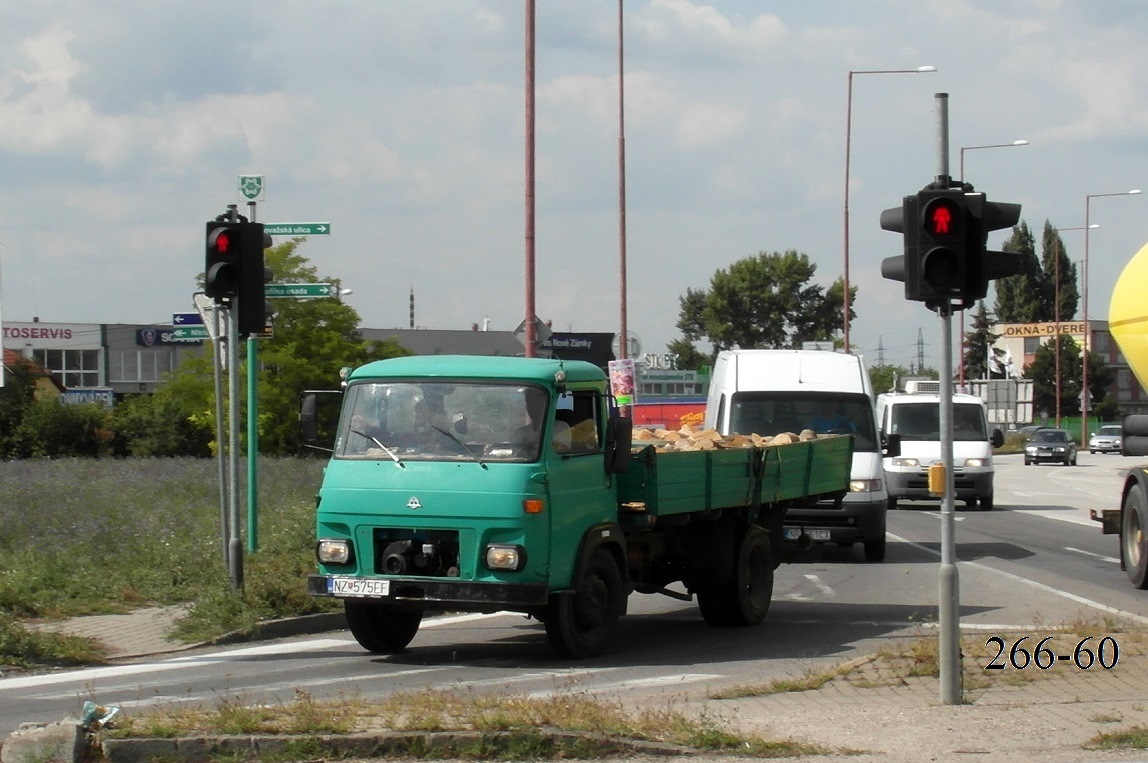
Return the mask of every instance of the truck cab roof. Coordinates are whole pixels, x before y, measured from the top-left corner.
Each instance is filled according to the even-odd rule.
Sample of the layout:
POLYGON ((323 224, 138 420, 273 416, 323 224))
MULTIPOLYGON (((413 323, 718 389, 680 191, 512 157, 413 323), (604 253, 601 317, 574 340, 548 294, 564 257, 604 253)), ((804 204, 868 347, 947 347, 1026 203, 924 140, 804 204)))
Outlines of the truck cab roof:
POLYGON ((371 362, 356 369, 348 376, 348 381, 367 379, 412 377, 429 378, 508 379, 531 381, 547 385, 556 383, 601 382, 607 378, 605 372, 593 364, 583 361, 565 361, 556 359, 512 357, 452 355, 429 355, 400 357, 371 362))

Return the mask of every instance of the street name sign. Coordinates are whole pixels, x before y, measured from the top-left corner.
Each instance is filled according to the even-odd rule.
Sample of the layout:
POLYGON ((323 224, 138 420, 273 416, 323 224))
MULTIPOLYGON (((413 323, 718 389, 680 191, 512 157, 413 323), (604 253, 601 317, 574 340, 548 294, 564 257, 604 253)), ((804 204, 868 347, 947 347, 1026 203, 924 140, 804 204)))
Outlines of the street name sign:
POLYGON ((302 284, 281 284, 271 283, 265 285, 265 297, 272 298, 311 298, 334 297, 338 296, 338 288, 332 284, 326 283, 302 284))
POLYGON ((315 235, 330 235, 332 225, 328 222, 293 222, 291 223, 264 223, 264 231, 269 235, 302 236, 315 235))
POLYGON ((171 334, 172 341, 198 341, 210 338, 206 326, 202 325, 193 326, 173 327, 171 334))

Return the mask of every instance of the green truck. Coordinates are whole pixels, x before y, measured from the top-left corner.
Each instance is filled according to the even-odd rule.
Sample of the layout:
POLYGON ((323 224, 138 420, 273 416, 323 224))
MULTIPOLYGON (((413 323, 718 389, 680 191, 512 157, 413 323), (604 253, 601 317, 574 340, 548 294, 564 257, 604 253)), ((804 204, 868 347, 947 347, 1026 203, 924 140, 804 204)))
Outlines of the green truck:
MULTIPOLYGON (((342 598, 351 633, 362 647, 377 654, 402 651, 415 636, 425 613, 438 611, 520 611, 541 621, 555 650, 569 659, 593 655, 607 647, 631 592, 660 593, 689 600, 695 595, 706 623, 723 626, 759 624, 770 604, 785 511, 792 504, 846 494, 853 442, 849 434, 778 446, 661 452, 651 444, 635 448, 631 421, 614 413, 606 373, 590 363, 549 359, 466 356, 417 356, 376 361, 348 374, 333 451, 317 497, 317 573, 307 580, 311 595, 342 598), (679 581, 686 592, 668 588, 679 581)), ((304 395, 301 418, 305 439, 316 435, 315 396, 304 395)))

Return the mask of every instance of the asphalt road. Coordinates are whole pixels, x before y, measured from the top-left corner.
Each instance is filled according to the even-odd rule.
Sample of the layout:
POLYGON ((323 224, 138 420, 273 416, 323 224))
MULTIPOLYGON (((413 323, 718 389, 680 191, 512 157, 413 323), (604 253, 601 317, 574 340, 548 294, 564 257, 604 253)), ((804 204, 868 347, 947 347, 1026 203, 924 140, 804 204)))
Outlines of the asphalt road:
MULTIPOLYGON (((16 728, 20 722, 53 720, 77 712, 85 699, 127 708, 174 702, 213 703, 232 696, 248 701, 287 700, 300 688, 317 697, 371 695, 433 687, 484 690, 502 689, 537 695, 572 690, 636 699, 652 695, 691 695, 712 688, 795 676, 869 652, 884 639, 926 633, 937 612, 940 516, 938 503, 910 502, 889 515, 888 559, 879 565, 863 563, 860 548, 817 547, 799 561, 782 565, 776 574, 774 600, 765 624, 750 629, 715 629, 705 626, 694 604, 661 596, 633 595, 614 650, 596 659, 567 663, 553 655, 540 624, 512 614, 443 617, 428 620, 406 653, 384 658, 367 654, 345 632, 239 647, 203 649, 167 658, 87 670, 0 679, 0 734, 16 728)), ((1020 456, 999 457, 994 512, 958 508, 955 517, 962 625, 990 636, 1019 627, 1039 632, 1061 622, 1119 617, 1148 624, 1148 596, 1132 589, 1117 562, 1117 541, 1088 519, 1088 508, 1115 508, 1120 482, 1118 471, 1134 460, 1081 453, 1078 467, 1024 466, 1020 456)))

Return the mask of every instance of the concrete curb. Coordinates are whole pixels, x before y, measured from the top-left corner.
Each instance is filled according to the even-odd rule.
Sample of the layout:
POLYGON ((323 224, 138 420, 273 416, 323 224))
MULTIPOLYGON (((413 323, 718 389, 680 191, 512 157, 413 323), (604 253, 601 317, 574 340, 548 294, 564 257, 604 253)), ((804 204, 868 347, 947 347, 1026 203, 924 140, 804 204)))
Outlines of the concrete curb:
POLYGON ((327 632, 337 630, 344 630, 348 628, 344 612, 332 612, 292 617, 259 622, 252 631, 237 631, 191 646, 215 646, 327 632))

